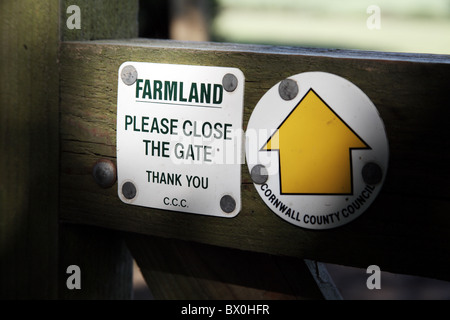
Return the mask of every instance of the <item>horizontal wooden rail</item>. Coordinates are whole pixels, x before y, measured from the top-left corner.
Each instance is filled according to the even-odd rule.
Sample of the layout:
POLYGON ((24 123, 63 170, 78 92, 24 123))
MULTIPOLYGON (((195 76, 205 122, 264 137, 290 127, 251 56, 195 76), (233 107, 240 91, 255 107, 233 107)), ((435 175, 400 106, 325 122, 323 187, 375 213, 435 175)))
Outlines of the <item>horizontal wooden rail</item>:
POLYGON ((449 147, 450 127, 447 122, 450 117, 450 56, 421 55, 278 47, 159 41, 137 39, 121 41, 63 42, 60 50, 61 146, 61 170, 60 217, 63 221, 94 225, 155 236, 192 241, 219 246, 278 255, 284 255, 362 267, 375 264, 385 271, 423 275, 450 280, 450 222, 449 147), (92 167, 99 158, 116 159, 116 121, 118 68, 124 61, 132 61, 236 67, 242 70, 245 76, 244 131, 253 108, 267 90, 286 77, 306 71, 323 71, 336 74, 349 80, 363 90, 376 105, 385 124, 390 145, 390 160, 387 178, 382 191, 369 209, 354 221, 342 227, 324 231, 306 230, 287 223, 272 213, 259 197, 251 181, 246 165, 242 165, 242 210, 236 218, 228 219, 159 210, 127 205, 121 202, 117 195, 117 185, 105 189, 98 186, 92 177, 92 167))

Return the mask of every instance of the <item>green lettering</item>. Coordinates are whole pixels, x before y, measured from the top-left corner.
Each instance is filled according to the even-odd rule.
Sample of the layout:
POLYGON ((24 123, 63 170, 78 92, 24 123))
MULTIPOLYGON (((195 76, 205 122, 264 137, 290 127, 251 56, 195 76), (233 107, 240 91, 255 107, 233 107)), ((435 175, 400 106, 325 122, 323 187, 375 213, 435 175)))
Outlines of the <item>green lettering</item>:
POLYGON ((150 84, 150 80, 145 80, 143 93, 142 97, 144 100, 147 96, 148 99, 152 99, 151 92, 150 84))
POLYGON ((202 126, 202 136, 206 138, 209 138, 212 134, 212 127, 211 123, 207 122, 204 122, 202 126))
POLYGON ((172 119, 170 120, 171 126, 170 124, 171 131, 170 129, 170 134, 177 135, 177 133, 174 129, 178 128, 177 127, 178 119, 172 119))
POLYGON ((154 118, 152 124, 151 130, 152 134, 154 132, 159 133, 159 130, 157 118, 154 118))
POLYGON ((169 132, 169 128, 168 126, 169 120, 165 118, 161 119, 161 127, 162 127, 160 131, 163 134, 167 134, 169 132))
POLYGON ((224 123, 224 140, 231 140, 232 138, 228 136, 227 138, 227 134, 231 134, 231 130, 227 129, 232 127, 232 124, 230 124, 226 123, 225 125, 224 123))
POLYGON ((133 120, 131 116, 129 115, 125 115, 125 129, 126 131, 129 124, 130 126, 133 122, 133 120))
POLYGON ((212 162, 211 155, 212 157, 212 147, 210 146, 204 146, 204 161, 207 162, 212 162))
POLYGON ((154 95, 153 99, 155 100, 157 99, 161 100, 163 99, 162 94, 162 82, 158 80, 154 80, 153 87, 153 91, 154 95))
POLYGON ((175 81, 169 82, 171 81, 165 81, 164 84, 164 100, 176 101, 177 99, 177 82, 175 81))
POLYGON ((217 139, 221 139, 222 137, 222 130, 221 132, 222 127, 222 123, 218 122, 216 124, 215 122, 214 128, 216 132, 214 134, 214 138, 217 139))
POLYGON ((136 82, 136 98, 139 98, 139 93, 142 89, 143 88, 139 85, 143 82, 143 79, 137 79, 136 82))
POLYGON ((140 132, 140 131, 136 126, 136 116, 133 116, 133 123, 134 121, 133 126, 133 131, 140 132))
POLYGON ((200 92, 200 102, 203 103, 210 103, 211 99, 211 84, 207 84, 201 83, 200 92))
POLYGON ((187 100, 187 99, 183 97, 183 82, 180 82, 180 88, 179 101, 182 102, 186 102, 187 100))
POLYGON ((222 85, 218 84, 214 84, 213 95, 213 104, 220 104, 222 103, 223 95, 223 89, 222 85))
POLYGON ((148 126, 148 122, 145 121, 150 119, 148 118, 150 117, 143 116, 142 118, 142 122, 141 131, 144 132, 149 132, 148 129, 145 128, 148 126))
POLYGON ((189 102, 193 102, 193 100, 198 103, 199 101, 197 88, 197 84, 196 83, 192 83, 189 95, 189 102))

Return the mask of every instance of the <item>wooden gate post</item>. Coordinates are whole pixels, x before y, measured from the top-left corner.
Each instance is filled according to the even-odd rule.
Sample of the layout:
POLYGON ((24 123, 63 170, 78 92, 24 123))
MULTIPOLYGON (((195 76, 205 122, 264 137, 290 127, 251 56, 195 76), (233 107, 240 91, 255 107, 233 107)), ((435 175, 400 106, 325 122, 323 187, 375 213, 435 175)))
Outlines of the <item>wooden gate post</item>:
MULTIPOLYGON (((132 258, 119 232, 91 226, 87 226, 65 223, 61 223, 60 227, 59 262, 59 299, 132 299, 132 258), (79 265, 81 272, 81 279, 82 285, 81 290, 67 289, 66 280, 69 276, 66 272, 67 267, 71 265, 79 265)), ((138 1, 103 0, 99 1, 81 0, 62 0, 61 5, 61 24, 60 28, 62 44, 66 41, 83 41, 99 39, 107 39, 130 38, 138 36, 138 1), (67 8, 74 5, 79 8, 81 18, 80 29, 69 29, 66 22, 73 13, 67 13, 67 8)), ((92 176, 93 165, 96 160, 92 164, 83 168, 82 173, 92 176)), ((96 72, 92 71, 91 76, 96 77, 96 72)), ((89 183, 96 184, 93 177, 89 183)), ((90 95, 84 99, 93 99, 90 95)), ((101 191, 101 186, 95 185, 101 191)), ((64 87, 64 82, 59 84, 64 87)), ((96 156, 92 154, 94 160, 96 156)))
POLYGON ((59 1, 2 1, 0 7, 0 201, 0 299, 57 298, 58 208, 59 185, 58 181, 59 157, 58 123, 59 119, 59 74, 57 66, 59 42, 59 1))
POLYGON ((138 1, 56 1, 6 0, 0 4, 0 173, 0 299, 23 299, 90 298, 122 298, 131 296, 131 257, 116 232, 90 227, 62 226, 58 225, 60 152, 59 145, 59 57, 60 40, 86 40, 137 36, 138 1), (68 265, 82 263, 86 266, 81 271, 82 276, 93 281, 87 281, 80 291, 68 291, 66 284, 68 265), (81 29, 68 29, 66 21, 73 12, 67 13, 68 5, 77 5, 81 13, 81 29))

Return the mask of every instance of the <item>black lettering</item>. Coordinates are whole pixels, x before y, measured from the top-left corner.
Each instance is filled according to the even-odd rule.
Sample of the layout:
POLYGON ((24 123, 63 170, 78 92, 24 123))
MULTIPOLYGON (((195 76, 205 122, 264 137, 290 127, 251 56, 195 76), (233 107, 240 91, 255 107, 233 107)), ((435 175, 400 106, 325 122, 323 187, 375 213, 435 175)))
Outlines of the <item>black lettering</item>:
POLYGON ((347 211, 351 214, 353 214, 355 212, 355 208, 351 205, 350 204, 347 208, 347 211))
POLYGON ((151 129, 151 133, 157 132, 155 133, 160 133, 159 130, 158 122, 157 118, 153 118, 152 126, 151 129))
POLYGON ((160 132, 163 134, 167 134, 169 131, 169 129, 168 125, 169 121, 167 118, 163 118, 162 120, 161 118, 161 128, 160 132))
POLYGON ((214 126, 215 131, 214 136, 215 139, 221 139, 223 135, 221 130, 223 126, 222 123, 218 122, 219 123, 215 123, 214 126))
POLYGON ((140 129, 138 128, 136 128, 136 116, 133 116, 133 131, 140 132, 140 129))
POLYGON ((183 159, 184 157, 184 152, 183 145, 181 143, 177 143, 174 148, 175 157, 178 159, 183 159))
POLYGON ((203 137, 208 138, 212 135, 212 127, 211 123, 207 122, 204 122, 202 126, 202 133, 203 137))
POLYGON ((176 174, 176 178, 175 182, 177 182, 174 184, 181 186, 182 186, 180 178, 181 178, 181 174, 176 174))
POLYGON ((288 207, 283 203, 281 203, 279 211, 280 210, 283 214, 285 212, 288 207))
POLYGON ((141 130, 143 132, 150 132, 148 131, 150 130, 146 129, 148 125, 148 122, 145 121, 150 119, 149 118, 149 117, 142 116, 144 117, 142 117, 141 130))
POLYGON ((268 200, 272 203, 274 202, 272 201, 276 199, 276 197, 273 193, 269 198, 268 200))
POLYGON ((174 174, 169 174, 171 173, 167 174, 167 184, 174 185, 174 174))
POLYGON ((177 135, 177 131, 176 133, 174 129, 178 129, 177 128, 178 119, 171 119, 170 122, 171 123, 170 128, 170 134, 173 135, 177 135))
POLYGON ((224 125, 224 140, 229 140, 233 139, 228 135, 228 136, 227 138, 227 134, 231 134, 231 129, 232 125, 227 123, 225 124, 224 125))
POLYGON ((132 124, 133 122, 133 118, 131 116, 127 115, 125 115, 125 130, 127 130, 128 125, 132 124))
POLYGON ((204 146, 204 161, 207 162, 212 162, 212 147, 210 146, 204 146))
POLYGON ((192 134, 192 128, 190 131, 186 131, 186 125, 188 124, 190 124, 188 125, 192 127, 192 122, 189 120, 185 120, 183 124, 183 132, 185 136, 191 136, 192 134))

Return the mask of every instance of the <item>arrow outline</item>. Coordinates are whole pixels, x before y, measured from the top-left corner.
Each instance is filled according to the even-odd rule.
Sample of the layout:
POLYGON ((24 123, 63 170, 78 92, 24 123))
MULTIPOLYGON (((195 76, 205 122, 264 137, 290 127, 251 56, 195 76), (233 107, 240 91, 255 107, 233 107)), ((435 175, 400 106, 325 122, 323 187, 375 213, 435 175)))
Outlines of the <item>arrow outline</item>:
POLYGON ((259 151, 263 151, 267 152, 278 151, 279 173, 279 179, 280 195, 344 195, 354 195, 353 174, 353 167, 352 150, 373 150, 351 127, 329 106, 315 90, 311 87, 295 106, 268 139, 262 146, 259 151), (311 91, 317 96, 320 100, 340 121, 359 139, 367 146, 366 148, 362 147, 356 148, 349 148, 350 170, 350 177, 351 193, 283 193, 282 190, 281 172, 281 168, 280 149, 263 149, 291 115, 300 105, 302 102, 311 91))

